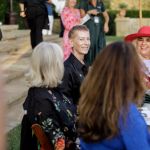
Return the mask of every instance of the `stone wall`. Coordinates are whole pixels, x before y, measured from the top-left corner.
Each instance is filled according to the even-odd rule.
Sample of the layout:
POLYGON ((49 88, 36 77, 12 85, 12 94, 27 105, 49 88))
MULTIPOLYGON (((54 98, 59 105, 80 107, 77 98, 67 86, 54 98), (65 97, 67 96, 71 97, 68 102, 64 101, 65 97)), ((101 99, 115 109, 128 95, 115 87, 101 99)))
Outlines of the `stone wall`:
MULTIPOLYGON (((119 36, 125 36, 125 35, 137 32, 140 27, 140 22, 139 18, 130 18, 124 17, 126 18, 116 18, 115 23, 116 21, 116 35, 119 36)), ((141 26, 146 25, 150 26, 150 18, 143 18, 141 21, 141 26)))
MULTIPOLYGON (((128 7, 127 9, 139 9, 139 0, 111 0, 110 3, 110 8, 114 10, 117 9, 118 9, 118 5, 121 3, 125 3, 129 6, 128 7)), ((141 0, 142 4, 142 9, 145 10, 150 10, 150 0, 141 0)))

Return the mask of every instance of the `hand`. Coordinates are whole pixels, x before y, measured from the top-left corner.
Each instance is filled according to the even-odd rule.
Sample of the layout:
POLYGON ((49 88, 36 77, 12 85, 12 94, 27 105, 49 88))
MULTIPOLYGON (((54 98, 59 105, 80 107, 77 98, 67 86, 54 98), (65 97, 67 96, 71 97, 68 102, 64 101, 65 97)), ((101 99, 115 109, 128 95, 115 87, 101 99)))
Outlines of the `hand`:
POLYGON ((108 23, 105 23, 104 26, 104 31, 106 34, 109 30, 108 23))
POLYGON ((26 15, 24 11, 22 11, 21 13, 20 11, 20 16, 24 18, 25 16, 26 18, 26 15))
POLYGON ((97 11, 97 9, 92 9, 94 10, 90 10, 89 9, 88 14, 96 15, 100 12, 97 11))
POLYGON ((65 148, 65 140, 63 138, 59 138, 56 143, 55 146, 55 150, 64 150, 65 148))
POLYGON ((52 3, 52 1, 51 0, 47 0, 47 3, 52 3))

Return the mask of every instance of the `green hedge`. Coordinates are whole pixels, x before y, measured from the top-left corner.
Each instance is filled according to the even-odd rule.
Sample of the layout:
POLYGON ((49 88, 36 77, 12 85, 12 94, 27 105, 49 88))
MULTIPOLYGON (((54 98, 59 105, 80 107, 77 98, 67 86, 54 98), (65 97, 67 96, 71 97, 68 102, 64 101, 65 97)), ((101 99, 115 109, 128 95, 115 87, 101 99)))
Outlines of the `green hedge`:
POLYGON ((7 11, 7 1, 5 0, 0 0, 0 20, 3 24, 5 18, 5 14, 7 11))
MULTIPOLYGON (((109 35, 115 35, 116 31, 115 30, 115 22, 116 14, 119 12, 115 10, 109 10, 108 12, 110 17, 110 21, 109 23, 110 31, 106 34, 109 35)), ((20 17, 19 16, 19 9, 18 0, 13 0, 13 4, 14 12, 16 12, 17 24, 19 24, 19 27, 22 28, 26 28, 26 23, 25 19, 24 19, 20 17)), ((6 12, 7 14, 9 8, 8 4, 8 0, 0 0, 0 22, 1 20, 4 24, 6 19, 5 20, 6 12)), ((127 10, 126 18, 127 17, 134 18, 138 18, 139 16, 139 11, 137 10, 127 10)), ((143 18, 150 18, 150 11, 146 10, 143 10, 142 15, 143 13, 143 18)), ((58 18, 58 15, 55 11, 54 16, 56 18, 58 18)))
MULTIPOLYGON (((4 24, 8 24, 8 20, 9 6, 9 0, 0 0, 0 21, 4 24)), ((26 27, 25 20, 20 17, 19 16, 19 7, 18 0, 13 0, 13 10, 15 13, 16 20, 16 24, 19 24, 20 29, 21 28, 25 28, 26 27)))
MULTIPOLYGON (((116 33, 115 21, 116 15, 118 12, 119 11, 113 10, 108 10, 108 13, 110 18, 109 27, 110 29, 108 33, 106 34, 109 35, 115 35, 116 33)), ((127 17, 134 18, 138 18, 139 16, 139 11, 137 10, 127 10, 126 18, 127 17)), ((142 12, 143 18, 150 18, 150 11, 148 10, 143 10, 142 12)))
MULTIPOLYGON (((134 18, 138 18, 139 16, 139 10, 127 10, 126 18, 127 17, 134 18)), ((150 11, 148 10, 143 10, 142 12, 143 18, 150 18, 150 11)))

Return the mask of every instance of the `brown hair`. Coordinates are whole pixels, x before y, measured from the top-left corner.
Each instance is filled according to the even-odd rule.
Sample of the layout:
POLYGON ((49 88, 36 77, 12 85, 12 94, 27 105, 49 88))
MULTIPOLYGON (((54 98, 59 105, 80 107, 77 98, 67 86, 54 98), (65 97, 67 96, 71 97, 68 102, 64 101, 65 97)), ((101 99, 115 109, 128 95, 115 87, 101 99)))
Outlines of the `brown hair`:
POLYGON ((79 109, 78 107, 79 115, 79 132, 81 137, 86 141, 95 141, 113 137, 118 134, 119 130, 118 129, 118 121, 120 116, 125 120, 128 110, 129 103, 132 102, 138 104, 139 100, 143 95, 144 89, 142 79, 141 62, 139 58, 133 45, 129 43, 120 42, 116 42, 109 45, 105 48, 97 56, 89 73, 85 79, 81 87, 81 97, 79 101, 79 109))
POLYGON ((77 25, 73 27, 70 31, 68 35, 69 38, 73 38, 74 36, 76 31, 85 31, 89 32, 89 29, 84 25, 77 25))

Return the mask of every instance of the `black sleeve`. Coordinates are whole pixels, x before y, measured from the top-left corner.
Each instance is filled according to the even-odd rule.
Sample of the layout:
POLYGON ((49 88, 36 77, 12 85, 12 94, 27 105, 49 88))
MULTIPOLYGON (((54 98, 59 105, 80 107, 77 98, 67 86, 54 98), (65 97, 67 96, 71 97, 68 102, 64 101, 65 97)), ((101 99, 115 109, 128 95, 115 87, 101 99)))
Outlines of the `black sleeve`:
POLYGON ((70 66, 66 66, 65 69, 64 76, 62 82, 60 86, 60 90, 61 90, 63 94, 71 100, 72 100, 73 86, 73 74, 72 76, 73 72, 70 66))
POLYGON ((40 103, 37 103, 38 107, 39 115, 39 121, 44 131, 47 135, 51 143, 54 144, 57 140, 59 138, 64 138, 64 135, 61 129, 61 124, 60 124, 58 115, 56 111, 53 103, 51 99, 51 98, 47 99, 41 99, 40 103))
POLYGON ((101 4, 101 11, 104 12, 105 10, 105 6, 103 2, 101 4))
POLYGON ((23 0, 19 0, 19 3, 25 3, 25 1, 23 0))

